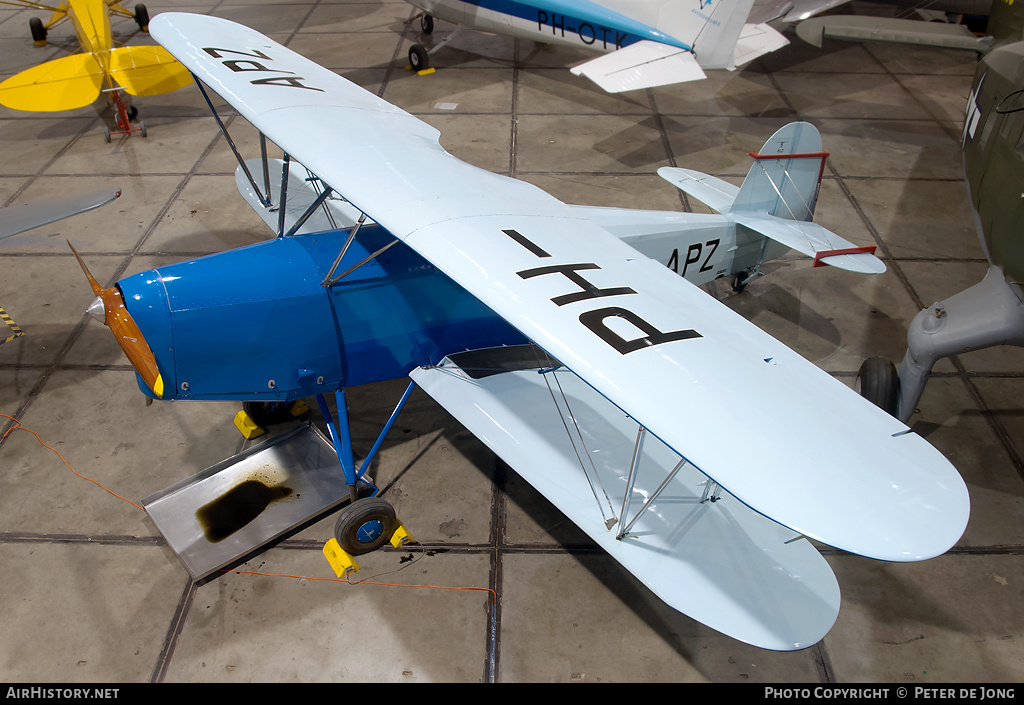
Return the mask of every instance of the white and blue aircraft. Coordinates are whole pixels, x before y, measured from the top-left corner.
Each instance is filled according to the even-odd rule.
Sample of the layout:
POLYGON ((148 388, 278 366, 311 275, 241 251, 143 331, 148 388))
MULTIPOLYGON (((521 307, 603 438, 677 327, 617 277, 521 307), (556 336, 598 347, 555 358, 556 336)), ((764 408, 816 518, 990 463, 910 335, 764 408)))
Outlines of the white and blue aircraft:
POLYGON ((428 69, 429 55, 446 45, 462 27, 556 45, 569 46, 599 52, 603 55, 570 69, 573 74, 589 78, 610 93, 704 79, 706 69, 733 69, 789 43, 781 34, 766 24, 747 24, 754 0, 407 0, 424 13, 419 17, 423 34, 431 35, 435 18, 456 24, 459 28, 429 50, 416 43, 409 50, 410 65, 417 71, 428 69))
MULTIPOLYGON (((284 151, 275 203, 269 167, 260 185, 243 161, 238 185, 278 235, 254 245, 129 276, 106 289, 89 277, 100 301, 89 310, 102 317, 135 367, 142 392, 155 399, 283 402, 316 397, 350 491, 331 540, 352 556, 379 547, 397 532, 395 511, 364 474, 375 450, 355 469, 344 387, 385 379, 411 380, 374 449, 416 385, 425 391, 667 604, 718 631, 768 650, 808 648, 828 634, 839 613, 838 580, 811 540, 884 561, 920 561, 942 554, 959 540, 971 513, 967 487, 949 460, 908 427, 708 295, 690 281, 729 272, 734 258, 796 243, 825 262, 878 272, 882 263, 810 222, 823 156, 817 131, 805 122, 785 126, 764 146, 740 188, 682 169, 661 174, 712 204, 720 213, 705 215, 573 207, 530 184, 469 166, 441 148, 437 129, 253 30, 213 17, 168 12, 153 19, 150 33, 195 75, 284 151), (664 266, 674 230, 675 267, 664 266), (657 243, 662 263, 641 252, 657 243), (336 395, 336 420, 324 398, 336 395), (375 496, 359 497, 357 487, 370 487, 375 496)), ((187 526, 188 534, 202 542, 202 528, 187 526)))

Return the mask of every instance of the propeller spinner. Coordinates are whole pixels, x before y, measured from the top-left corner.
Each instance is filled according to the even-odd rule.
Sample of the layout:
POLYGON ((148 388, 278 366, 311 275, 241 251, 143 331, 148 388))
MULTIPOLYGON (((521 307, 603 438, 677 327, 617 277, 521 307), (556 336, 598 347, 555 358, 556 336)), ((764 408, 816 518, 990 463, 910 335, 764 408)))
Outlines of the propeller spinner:
POLYGON ((118 344, 134 368, 157 397, 163 397, 163 381, 152 350, 125 305, 122 294, 116 286, 108 288, 102 288, 89 271, 81 256, 68 240, 69 245, 79 263, 97 297, 87 311, 110 328, 118 344))

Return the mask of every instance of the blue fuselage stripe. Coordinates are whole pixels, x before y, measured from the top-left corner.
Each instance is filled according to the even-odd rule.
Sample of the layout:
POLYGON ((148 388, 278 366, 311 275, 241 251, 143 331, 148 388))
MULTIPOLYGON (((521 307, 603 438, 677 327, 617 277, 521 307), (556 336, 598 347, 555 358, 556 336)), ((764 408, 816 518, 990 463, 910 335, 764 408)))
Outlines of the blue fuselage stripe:
POLYGON ((687 50, 691 47, 654 28, 591 2, 584 0, 545 0, 543 5, 511 0, 462 0, 466 4, 519 19, 537 23, 537 31, 550 31, 553 35, 578 34, 583 43, 603 47, 621 48, 645 39, 687 50))

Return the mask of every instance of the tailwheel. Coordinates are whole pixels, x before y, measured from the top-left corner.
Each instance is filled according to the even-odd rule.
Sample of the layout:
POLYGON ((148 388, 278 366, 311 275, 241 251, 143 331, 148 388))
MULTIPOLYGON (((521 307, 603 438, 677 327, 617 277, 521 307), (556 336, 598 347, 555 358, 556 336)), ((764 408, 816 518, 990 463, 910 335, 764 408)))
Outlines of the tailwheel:
POLYGON ((410 47, 408 56, 411 68, 415 71, 421 71, 429 68, 429 57, 425 48, 419 44, 415 44, 410 47))
POLYGON ((136 4, 135 9, 134 18, 138 26, 141 31, 148 32, 149 16, 147 8, 144 4, 136 4))
POLYGON ((30 32, 36 46, 44 46, 47 41, 47 30, 39 18, 30 18, 29 20, 30 32))
POLYGON ((750 282, 762 276, 759 266, 754 266, 742 272, 737 273, 732 280, 732 288, 735 293, 742 293, 750 282))
POLYGON ((346 506, 340 513, 335 528, 335 538, 342 549, 351 555, 360 555, 376 550, 391 540, 397 526, 397 520, 394 508, 386 501, 376 496, 357 500, 346 506))
POLYGON ((855 383, 855 391, 894 417, 898 417, 899 397, 899 380, 897 371, 894 364, 885 358, 877 357, 865 359, 860 368, 855 383))

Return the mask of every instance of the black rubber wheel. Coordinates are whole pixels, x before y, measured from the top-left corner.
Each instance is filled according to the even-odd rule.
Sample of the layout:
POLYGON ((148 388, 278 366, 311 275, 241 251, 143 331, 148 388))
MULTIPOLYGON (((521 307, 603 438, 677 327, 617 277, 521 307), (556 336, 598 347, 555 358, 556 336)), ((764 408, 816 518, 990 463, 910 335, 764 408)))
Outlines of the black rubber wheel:
POLYGON ((47 37, 47 31, 40 19, 34 17, 29 20, 30 31, 32 38, 36 44, 45 44, 47 37))
MULTIPOLYGON (((290 418, 289 404, 284 402, 259 402, 254 401, 243 403, 243 408, 246 414, 259 426, 266 426, 284 422, 290 418)), ((143 136, 146 136, 144 126, 143 128, 143 136)))
POLYGON ((416 44, 409 49, 409 61, 411 66, 414 71, 421 71, 427 69, 429 65, 429 58, 426 50, 422 45, 416 44))
POLYGON ((128 105, 127 108, 127 113, 129 120, 135 120, 138 116, 139 111, 138 111, 137 107, 133 105, 128 105))
POLYGON ((395 511, 387 501, 377 497, 358 499, 344 508, 338 518, 335 528, 335 537, 339 545, 352 556, 368 553, 381 547, 390 540, 397 524, 395 511))
POLYGON ((431 35, 433 31, 434 27, 434 21, 431 15, 427 14, 423 14, 421 17, 421 30, 422 34, 427 35, 431 35))
POLYGON ((149 17, 147 7, 143 4, 135 4, 135 20, 140 30, 144 31, 148 31, 149 17))
POLYGON ((855 390, 862 396, 894 417, 898 417, 899 393, 899 384, 898 373, 893 363, 885 358, 873 357, 865 360, 859 369, 855 384, 855 390))

